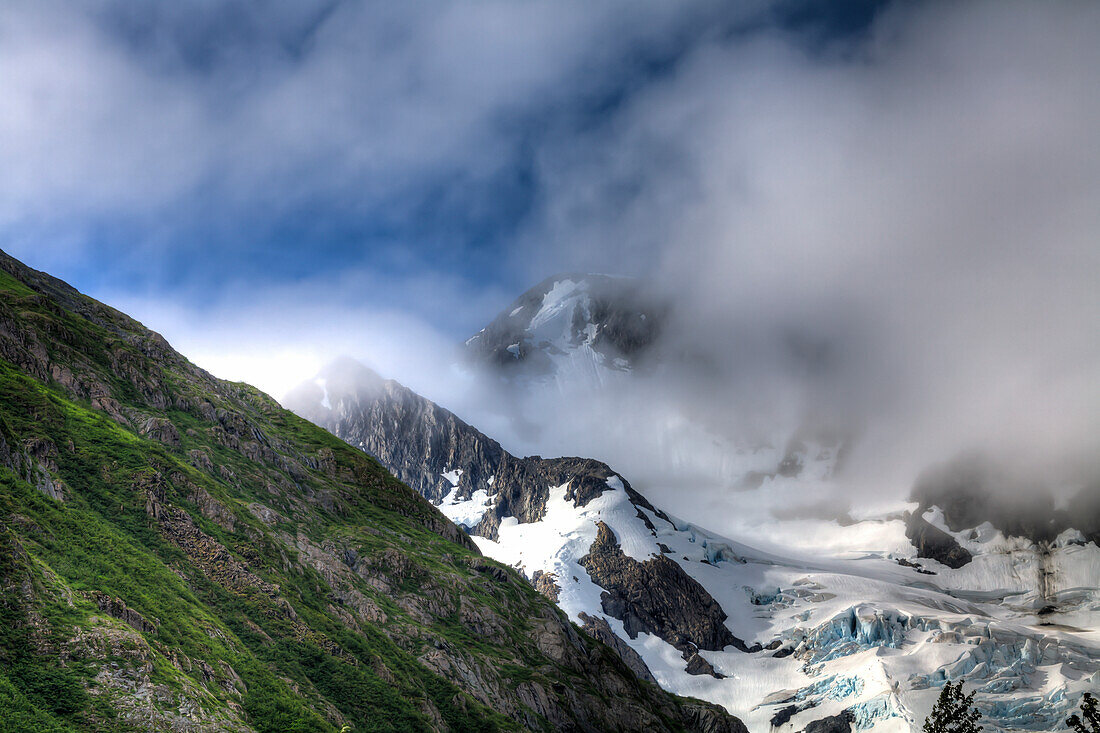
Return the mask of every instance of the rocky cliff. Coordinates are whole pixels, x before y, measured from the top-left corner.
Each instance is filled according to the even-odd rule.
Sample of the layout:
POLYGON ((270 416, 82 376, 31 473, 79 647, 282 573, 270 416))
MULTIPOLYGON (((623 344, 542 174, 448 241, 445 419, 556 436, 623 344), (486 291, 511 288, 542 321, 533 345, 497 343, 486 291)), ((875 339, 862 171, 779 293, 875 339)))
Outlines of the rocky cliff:
MULTIPOLYGON (((323 370, 315 379, 302 385, 283 399, 287 407, 376 458, 401 480, 436 505, 448 497, 464 501, 480 490, 493 499, 490 508, 467 528, 474 534, 493 539, 502 518, 515 517, 521 522, 535 522, 543 516, 550 486, 567 485, 567 497, 581 507, 607 489, 607 479, 616 474, 604 463, 591 459, 567 457, 550 459, 512 456, 496 442, 449 411, 392 380, 385 380, 366 367, 350 359, 341 359, 323 370)), ((648 501, 627 487, 637 501, 648 507, 648 501)))
MULTIPOLYGON (((316 379, 299 387, 284 400, 287 406, 369 453, 446 512, 450 506, 474 502, 479 495, 485 498, 474 514, 462 517, 470 534, 497 541, 501 522, 510 517, 521 524, 537 523, 545 517, 552 487, 562 487, 564 500, 581 509, 617 484, 621 486, 638 512, 660 513, 605 463, 583 458, 513 457, 496 442, 446 410, 392 380, 385 380, 357 362, 343 359, 322 371, 316 379)), ((641 631, 652 633, 673 644, 698 673, 716 674, 694 649, 720 650, 728 646, 745 651, 749 648, 724 625, 726 615, 719 604, 676 563, 661 557, 641 563, 623 554, 610 528, 604 524, 582 563, 595 583, 604 589, 602 611, 623 622, 632 639, 641 631)), ((549 597, 557 601, 557 584, 543 575, 531 579, 549 597)))

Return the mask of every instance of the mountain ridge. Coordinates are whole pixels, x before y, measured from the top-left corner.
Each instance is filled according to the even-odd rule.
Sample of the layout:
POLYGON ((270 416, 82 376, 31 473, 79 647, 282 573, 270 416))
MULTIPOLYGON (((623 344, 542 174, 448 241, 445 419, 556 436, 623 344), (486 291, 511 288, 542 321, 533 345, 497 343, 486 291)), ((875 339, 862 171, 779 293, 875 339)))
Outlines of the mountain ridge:
MULTIPOLYGON (((1100 601, 1094 578, 1100 577, 1100 547, 1064 531, 1047 547, 985 527, 960 532, 946 524, 940 506, 921 506, 880 519, 845 520, 845 532, 868 536, 867 548, 853 557, 786 557, 765 553, 676 518, 651 504, 605 463, 580 459, 508 458, 518 462, 573 462, 574 472, 556 476, 532 471, 508 490, 496 480, 502 464, 497 443, 453 414, 394 382, 385 399, 376 392, 340 391, 328 382, 323 398, 291 406, 370 453, 371 445, 413 447, 411 483, 468 530, 484 553, 522 569, 534 585, 578 622, 607 628, 626 659, 632 651, 663 686, 718 702, 753 726, 797 730, 818 721, 847 719, 855 730, 915 731, 945 679, 967 678, 979 690, 978 703, 994 730, 1052 730, 1061 725, 1073 694, 1100 677, 1100 654, 1089 636, 1100 601), (576 491, 578 475, 590 481, 590 490, 576 491), (505 498, 516 489, 527 498, 519 503, 505 498), (462 450, 468 445, 493 446, 491 451, 462 450), (1033 686, 1045 678, 1052 688, 1033 686)), ((383 450, 378 457, 385 463, 394 458, 383 450)))
POLYGON ((742 731, 745 727, 712 704, 674 697, 637 678, 612 649, 584 634, 512 570, 482 556, 466 534, 373 459, 287 411, 254 387, 215 379, 174 351, 161 336, 66 285, 0 253, 0 621, 0 715, 17 729, 335 731, 341 729, 417 730, 608 729, 742 731))

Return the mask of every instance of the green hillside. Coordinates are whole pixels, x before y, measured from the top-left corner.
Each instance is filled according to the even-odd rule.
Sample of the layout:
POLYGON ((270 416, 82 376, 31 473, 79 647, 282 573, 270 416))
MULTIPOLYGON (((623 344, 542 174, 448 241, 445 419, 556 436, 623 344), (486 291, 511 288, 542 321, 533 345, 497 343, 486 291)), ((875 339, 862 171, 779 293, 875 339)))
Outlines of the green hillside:
POLYGON ((461 531, 367 456, 283 409, 270 397, 247 385, 220 381, 194 366, 141 324, 0 253, 0 730, 338 731, 395 730, 742 730, 740 723, 709 704, 677 698, 635 678, 611 649, 584 635, 517 573, 481 556, 461 531))

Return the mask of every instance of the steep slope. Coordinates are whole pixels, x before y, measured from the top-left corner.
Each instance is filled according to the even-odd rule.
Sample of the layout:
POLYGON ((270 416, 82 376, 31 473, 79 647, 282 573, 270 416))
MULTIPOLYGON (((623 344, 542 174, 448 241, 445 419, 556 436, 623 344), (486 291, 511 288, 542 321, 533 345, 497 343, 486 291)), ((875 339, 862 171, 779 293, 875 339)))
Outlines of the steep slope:
POLYGON ((1056 730, 1081 693, 1100 682, 1100 548, 1069 532, 1044 547, 985 527, 972 535, 951 532, 938 509, 918 507, 909 520, 968 556, 954 567, 920 557, 906 535, 907 521, 901 514, 845 526, 855 552, 805 555, 765 552, 707 531, 655 507, 605 464, 585 459, 516 458, 456 416, 399 385, 346 362, 301 388, 289 405, 369 452, 381 446, 378 456, 439 505, 440 510, 466 525, 485 554, 522 569, 537 587, 577 621, 615 634, 624 658, 642 663, 665 688, 718 702, 756 729, 800 730, 818 719, 846 719, 856 730, 905 731, 918 729, 945 680, 965 679, 976 687, 988 728, 996 730, 1056 730))
POLYGON ((515 572, 481 556, 466 534, 372 459, 282 408, 252 387, 218 380, 194 366, 137 322, 0 253, 0 728, 15 730, 335 731, 348 724, 352 730, 743 730, 738 721, 705 703, 678 699, 637 678, 611 648, 583 634, 515 572))
POLYGON ((515 457, 489 438, 451 413, 393 380, 385 380, 354 360, 342 359, 325 368, 313 381, 303 384, 284 398, 287 407, 378 459, 400 479, 435 504, 449 517, 480 535, 493 538, 502 519, 513 516, 525 522, 536 521, 543 514, 549 487, 568 482, 570 498, 582 505, 605 490, 612 469, 598 461, 576 458, 515 457), (485 511, 456 512, 448 507, 481 501, 485 511), (492 508, 483 500, 493 496, 492 508))

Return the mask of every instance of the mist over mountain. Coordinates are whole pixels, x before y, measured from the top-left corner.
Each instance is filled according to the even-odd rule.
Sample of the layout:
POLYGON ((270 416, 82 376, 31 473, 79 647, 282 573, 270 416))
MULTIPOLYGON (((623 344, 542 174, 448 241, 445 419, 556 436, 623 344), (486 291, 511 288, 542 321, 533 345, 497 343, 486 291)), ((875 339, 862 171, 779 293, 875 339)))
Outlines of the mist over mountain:
POLYGON ((49 730, 163 727, 182 729, 620 729, 913 732, 947 681, 965 681, 991 730, 1057 730, 1085 690, 1096 689, 1100 603, 1100 4, 1083 2, 876 0, 834 3, 805 0, 481 0, 474 2, 12 0, 0 5, 0 248, 0 339, 0 726, 49 730))
MULTIPOLYGON (((844 444, 824 445, 806 433, 794 435, 783 457, 757 449, 773 466, 733 494, 691 484, 692 500, 709 499, 714 509, 703 519, 688 520, 669 507, 692 506, 677 496, 653 502, 613 467, 588 457, 518 457, 451 411, 349 359, 340 359, 288 395, 286 405, 379 460, 465 530, 483 552, 520 570, 533 586, 592 634, 611 645, 639 677, 719 703, 746 721, 751 729, 847 720, 859 729, 907 730, 928 711, 937 682, 961 675, 976 687, 985 721, 997 730, 1045 730, 1062 720, 1067 693, 1099 674, 1088 638, 1095 618, 1099 548, 1093 527, 1100 516, 1094 505, 1056 511, 1048 494, 1003 491, 1002 482, 1028 479, 974 456, 927 470, 913 487, 914 511, 859 516, 807 497, 828 497, 844 444), (763 535, 741 530, 735 540, 711 530, 715 523, 768 499, 773 519, 763 535), (766 536, 767 551, 745 538, 766 536)), ((591 396, 610 378, 633 379, 623 361, 604 367, 607 355, 593 348, 600 323, 588 320, 590 284, 573 274, 540 286, 541 298, 520 297, 537 312, 503 332, 520 343, 545 323, 559 322, 535 346, 553 349, 525 370, 525 349, 505 350, 515 362, 500 364, 510 385, 529 394, 547 386, 560 395, 572 386, 591 396)), ((745 455, 729 457, 745 470, 745 455)))
MULTIPOLYGON (((1093 493, 1097 474, 1095 436, 1083 427, 1093 421, 1078 404, 1056 420, 1080 421, 1081 435, 1053 441, 1050 432, 1065 429, 1053 424, 1025 423, 1025 404, 1036 396, 1013 395, 1017 413, 989 432, 973 432, 947 419, 924 426, 928 404, 912 414, 900 412, 900 395, 872 399, 885 385, 870 373, 885 362, 851 336, 873 318, 854 315, 851 323, 820 329, 764 322, 752 327, 729 315, 701 321, 688 295, 670 292, 653 280, 563 273, 545 280, 506 306, 484 329, 467 338, 462 354, 452 357, 466 389, 456 393, 440 389, 438 399, 474 423, 488 426, 503 444, 517 454, 588 455, 622 468, 643 491, 692 519, 708 518, 713 528, 763 539, 778 514, 789 515, 793 504, 801 503, 826 516, 867 515, 900 509, 908 500, 919 501, 918 478, 933 466, 976 454, 995 470, 980 481, 980 493, 1018 514, 1027 514, 1029 494, 1049 494, 1049 512, 1093 493), (802 467, 826 483, 801 486, 802 467)), ((969 404, 982 410, 980 390, 969 404)))

